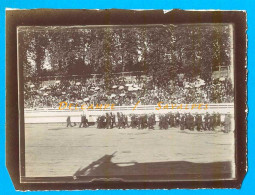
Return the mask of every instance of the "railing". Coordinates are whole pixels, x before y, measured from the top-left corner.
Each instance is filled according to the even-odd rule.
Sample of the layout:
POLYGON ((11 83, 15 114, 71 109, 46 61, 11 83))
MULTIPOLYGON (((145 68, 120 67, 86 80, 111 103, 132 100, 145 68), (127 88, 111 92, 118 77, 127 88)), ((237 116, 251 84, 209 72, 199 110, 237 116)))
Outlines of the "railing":
POLYGON ((28 109, 24 109, 25 123, 55 123, 66 122, 67 116, 71 116, 72 122, 80 122, 80 115, 85 114, 89 120, 89 122, 95 122, 97 117, 108 112, 112 112, 116 114, 117 112, 121 112, 128 115, 131 114, 149 114, 153 113, 157 115, 162 114, 169 112, 173 112, 188 113, 186 112, 204 114, 207 112, 211 113, 214 112, 218 112, 222 114, 230 113, 234 113, 234 103, 226 103, 222 104, 202 104, 202 106, 199 110, 199 104, 193 105, 195 104, 183 104, 181 109, 179 104, 175 104, 177 105, 172 107, 172 103, 168 105, 168 109, 164 108, 165 105, 162 104, 160 110, 158 105, 138 105, 136 108, 135 105, 129 106, 116 106, 112 109, 109 107, 105 109, 103 105, 101 109, 87 109, 87 107, 83 110, 80 108, 75 111, 75 108, 71 109, 66 109, 60 110, 57 108, 46 108, 28 109))
POLYGON ((168 104, 168 109, 163 107, 167 104, 161 104, 161 108, 157 105, 140 105, 134 106, 136 105, 126 106, 115 106, 111 109, 111 103, 108 108, 103 107, 106 105, 102 105, 102 109, 96 108, 96 105, 93 106, 93 109, 88 109, 88 107, 84 107, 82 110, 78 105, 76 110, 74 106, 70 108, 72 109, 67 108, 63 109, 55 108, 43 108, 25 109, 25 113, 32 112, 39 112, 37 111, 44 112, 71 112, 92 111, 117 111, 121 112, 122 111, 128 111, 133 110, 131 111, 138 110, 170 110, 168 111, 175 110, 198 110, 196 111, 204 110, 221 109, 234 108, 234 103, 223 103, 219 104, 201 104, 200 110, 199 108, 199 104, 168 104), (180 105, 182 105, 182 108, 180 108, 180 105))

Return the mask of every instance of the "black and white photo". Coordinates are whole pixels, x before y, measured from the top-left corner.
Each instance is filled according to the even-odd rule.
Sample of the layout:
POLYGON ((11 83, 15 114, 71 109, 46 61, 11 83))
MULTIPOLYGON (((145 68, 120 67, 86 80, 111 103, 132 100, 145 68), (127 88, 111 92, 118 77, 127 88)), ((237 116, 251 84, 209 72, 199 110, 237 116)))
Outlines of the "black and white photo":
POLYGON ((49 26, 21 26, 17 27, 18 53, 18 66, 22 71, 21 75, 23 82, 19 87, 21 91, 19 105, 24 115, 24 141, 24 147, 23 178, 55 178, 68 177, 70 182, 77 181, 105 180, 110 179, 128 181, 179 181, 232 180, 236 178, 236 148, 234 66, 234 25, 230 23, 188 23, 182 24, 107 25, 49 26))

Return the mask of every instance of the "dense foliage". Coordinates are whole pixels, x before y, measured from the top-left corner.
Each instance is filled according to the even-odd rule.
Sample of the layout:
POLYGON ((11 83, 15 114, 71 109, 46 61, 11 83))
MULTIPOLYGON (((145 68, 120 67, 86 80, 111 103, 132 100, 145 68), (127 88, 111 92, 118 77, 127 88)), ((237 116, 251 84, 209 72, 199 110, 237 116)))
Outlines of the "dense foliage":
POLYGON ((146 74, 151 76, 156 83, 172 79, 182 72, 188 77, 193 77, 200 75, 202 79, 209 79, 213 70, 218 66, 230 66, 230 25, 206 25, 166 25, 132 26, 84 27, 20 27, 18 35, 19 43, 19 63, 23 66, 24 72, 24 76, 28 77, 57 76, 78 75, 103 74, 106 81, 111 79, 111 73, 131 71, 142 71, 146 74))

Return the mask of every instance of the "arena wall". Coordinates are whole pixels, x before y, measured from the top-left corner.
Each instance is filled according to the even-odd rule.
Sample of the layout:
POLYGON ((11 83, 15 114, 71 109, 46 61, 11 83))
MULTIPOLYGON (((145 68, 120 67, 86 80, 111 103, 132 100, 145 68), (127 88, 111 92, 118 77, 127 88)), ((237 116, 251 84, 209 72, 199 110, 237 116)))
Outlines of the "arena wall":
MULTIPOLYGON (((88 109, 80 110, 82 109, 72 110, 67 109, 63 110, 59 110, 58 108, 51 108, 29 109, 24 109, 24 117, 25 123, 61 123, 66 122, 67 116, 70 116, 72 122, 80 122, 80 118, 82 114, 85 114, 89 121, 90 122, 96 122, 97 117, 108 112, 112 112, 116 114, 117 112, 121 112, 128 115, 133 114, 150 114, 154 113, 157 116, 170 112, 175 113, 177 112, 182 113, 187 113, 189 112, 194 114, 197 113, 205 114, 207 111, 208 113, 219 112, 223 116, 228 113, 234 113, 234 103, 226 103, 222 104, 208 104, 207 109, 200 109, 196 108, 192 109, 192 104, 187 104, 189 109, 185 109, 186 104, 182 109, 177 109, 177 107, 172 108, 170 103, 168 109, 163 109, 163 106, 159 111, 159 105, 139 105, 134 110, 134 106, 115 106, 114 109, 109 108, 105 109, 101 109, 86 110, 88 109)), ((158 117, 155 118, 158 120, 158 117)))

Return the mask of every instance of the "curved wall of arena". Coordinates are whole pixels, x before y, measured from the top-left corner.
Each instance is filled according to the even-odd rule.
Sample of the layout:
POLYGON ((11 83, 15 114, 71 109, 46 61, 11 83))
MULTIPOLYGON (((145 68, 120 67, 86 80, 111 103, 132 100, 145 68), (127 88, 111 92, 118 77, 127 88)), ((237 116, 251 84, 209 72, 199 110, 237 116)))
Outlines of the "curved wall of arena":
MULTIPOLYGON (((121 112, 128 115, 135 114, 150 114, 154 113, 156 116, 170 112, 175 113, 175 112, 184 113, 191 113, 195 114, 196 113, 205 114, 206 112, 210 113, 217 112, 221 114, 223 118, 225 114, 229 113, 234 114, 234 103, 225 103, 223 104, 208 104, 207 109, 202 108, 202 109, 195 108, 191 109, 192 104, 188 104, 188 109, 185 109, 186 105, 181 109, 177 109, 177 105, 174 109, 169 103, 169 109, 163 109, 163 105, 159 111, 159 105, 139 105, 134 109, 135 106, 115 106, 114 109, 106 108, 108 109, 101 109, 86 110, 88 109, 80 110, 82 109, 72 110, 67 109, 63 110, 59 110, 58 108, 51 108, 29 109, 24 109, 24 117, 25 123, 61 123, 66 122, 67 116, 70 116, 72 122, 80 122, 81 115, 84 114, 88 118, 89 122, 96 122, 97 117, 108 112, 112 112, 116 114, 117 112, 121 112)), ((158 117, 155 118, 158 120, 158 117)))

